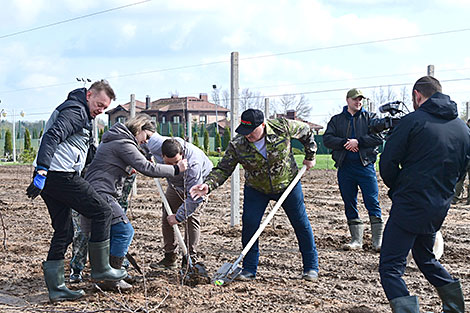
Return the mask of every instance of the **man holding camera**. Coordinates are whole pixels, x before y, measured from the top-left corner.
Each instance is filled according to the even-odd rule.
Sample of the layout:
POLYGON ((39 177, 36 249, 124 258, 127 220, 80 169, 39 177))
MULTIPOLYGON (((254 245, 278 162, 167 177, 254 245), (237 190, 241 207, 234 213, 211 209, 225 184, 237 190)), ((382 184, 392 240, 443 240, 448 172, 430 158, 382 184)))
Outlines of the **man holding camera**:
POLYGON ((369 129, 369 121, 375 117, 374 113, 367 112, 363 107, 362 101, 365 97, 360 90, 354 88, 348 91, 346 98, 347 106, 343 107, 343 112, 332 117, 323 136, 324 145, 332 150, 332 157, 338 170, 338 182, 342 198, 344 202, 347 221, 351 235, 351 242, 343 246, 344 250, 362 249, 364 225, 357 208, 357 200, 358 186, 361 188, 364 202, 369 214, 372 236, 372 246, 375 251, 380 251, 382 238, 383 224, 378 198, 378 187, 375 169, 374 165, 378 151, 378 146, 382 144, 383 140, 379 134, 372 133, 369 129))
POLYGON ((438 80, 430 76, 421 77, 415 84, 412 93, 415 112, 406 115, 393 130, 388 138, 380 162, 380 173, 386 185, 390 188, 389 193, 392 203, 390 214, 384 233, 379 268, 382 286, 394 312, 419 313, 418 297, 410 295, 402 276, 406 267, 406 257, 411 249, 417 266, 426 278, 436 289, 443 303, 443 312, 464 313, 464 300, 459 280, 452 277, 442 266, 433 254, 433 247, 437 232, 445 219, 453 197, 455 184, 464 173, 470 156, 470 131, 463 121, 458 118, 457 105, 448 96, 441 93, 442 88, 438 80))

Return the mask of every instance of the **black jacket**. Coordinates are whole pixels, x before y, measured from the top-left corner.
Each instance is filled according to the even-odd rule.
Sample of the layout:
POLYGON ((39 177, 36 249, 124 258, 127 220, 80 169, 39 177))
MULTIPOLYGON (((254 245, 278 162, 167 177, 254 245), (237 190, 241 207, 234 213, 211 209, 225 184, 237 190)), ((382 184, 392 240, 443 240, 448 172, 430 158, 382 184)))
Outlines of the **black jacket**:
POLYGON ((392 200, 390 219, 408 231, 422 234, 436 232, 440 228, 449 208, 454 192, 454 188, 457 181, 464 172, 470 156, 470 131, 463 121, 457 118, 458 114, 456 103, 450 100, 449 96, 439 93, 435 93, 415 111, 402 118, 400 122, 393 130, 386 142, 385 148, 380 160, 380 173, 386 185, 390 188, 389 195, 392 200))
POLYGON ((66 101, 56 108, 47 122, 34 165, 39 169, 63 172, 80 172, 84 168, 91 137, 92 126, 90 113, 86 98, 87 89, 83 88, 79 88, 69 93, 66 101))
MULTIPOLYGON (((344 148, 344 145, 351 136, 352 131, 350 125, 351 114, 347 110, 347 106, 344 106, 343 112, 332 117, 323 136, 323 142, 326 147, 333 150, 332 153, 332 157, 335 162, 335 165, 338 169, 342 164, 348 151, 344 148)), ((355 129, 355 136, 359 143, 359 153, 362 164, 366 166, 371 163, 375 163, 378 152, 378 146, 382 144, 383 142, 381 135, 371 133, 369 129, 369 121, 377 116, 376 115, 365 110, 362 109, 352 116, 355 129)))

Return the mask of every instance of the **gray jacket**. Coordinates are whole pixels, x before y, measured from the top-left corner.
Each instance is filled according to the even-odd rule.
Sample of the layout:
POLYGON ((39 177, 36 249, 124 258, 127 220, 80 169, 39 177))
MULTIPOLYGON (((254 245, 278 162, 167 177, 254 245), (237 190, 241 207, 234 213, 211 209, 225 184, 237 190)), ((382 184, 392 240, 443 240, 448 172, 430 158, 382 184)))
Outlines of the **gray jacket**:
POLYGON ((36 168, 49 171, 68 172, 76 172, 80 173, 84 167, 89 146, 92 126, 90 113, 86 98, 86 88, 80 88, 69 93, 67 100, 55 109, 45 126, 44 133, 40 141, 40 145, 37 156, 33 163, 36 168))
MULTIPOLYGON (((188 169, 184 172, 176 176, 167 178, 169 184, 179 192, 183 194, 186 189, 186 197, 185 201, 178 209, 176 213, 176 219, 180 222, 185 220, 194 213, 197 208, 203 199, 193 200, 188 191, 194 186, 203 183, 205 178, 210 172, 212 170, 213 164, 201 149, 190 143, 183 140, 183 139, 175 137, 183 147, 184 150, 183 154, 188 163, 188 169)), ((158 162, 163 162, 161 147, 163 143, 166 139, 171 139, 171 137, 162 136, 158 133, 154 133, 147 143, 147 148, 158 162)))
POLYGON ((99 194, 109 201, 113 201, 117 203, 110 203, 113 210, 113 219, 112 224, 128 220, 122 208, 118 204, 116 199, 120 196, 117 186, 122 185, 123 181, 130 173, 133 167, 137 171, 147 176, 154 177, 173 177, 175 172, 175 167, 171 165, 167 165, 155 164, 148 161, 138 149, 138 144, 133 134, 128 130, 126 126, 120 123, 115 123, 102 137, 102 141, 98 148, 95 156, 86 173, 85 178, 99 194))

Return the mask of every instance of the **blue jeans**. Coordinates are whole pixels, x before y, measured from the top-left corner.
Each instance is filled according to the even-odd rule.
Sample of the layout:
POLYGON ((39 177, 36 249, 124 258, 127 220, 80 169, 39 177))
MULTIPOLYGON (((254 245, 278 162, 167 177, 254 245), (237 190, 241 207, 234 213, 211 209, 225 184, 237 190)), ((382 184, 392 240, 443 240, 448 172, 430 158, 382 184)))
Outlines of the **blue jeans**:
POLYGON ((348 221, 351 220, 360 218, 357 207, 357 203, 358 185, 361 189, 365 206, 370 216, 381 217, 381 211, 378 199, 378 186, 374 164, 370 164, 364 167, 361 162, 356 160, 352 161, 345 160, 341 167, 337 170, 338 182, 341 194, 345 207, 345 213, 348 221))
POLYGON ((417 234, 409 232, 405 230, 389 219, 384 230, 380 256, 379 269, 381 283, 388 300, 404 296, 410 296, 406 285, 402 277, 405 271, 406 265, 406 259, 410 250, 412 250, 413 257, 418 267, 428 281, 435 287, 441 287, 445 285, 456 281, 442 266, 433 254, 433 247, 435 239, 435 233, 429 234, 417 234))
MULTIPOLYGON (((318 256, 313 233, 305 208, 304 199, 301 184, 299 181, 284 202, 282 206, 290 222, 294 229, 298 242, 303 261, 303 271, 306 272, 310 270, 318 271, 318 256)), ((259 227, 266 208, 270 200, 278 200, 282 194, 265 194, 245 185, 244 190, 244 197, 242 221, 242 245, 245 247, 259 227)), ((256 275, 259 257, 258 239, 243 259, 243 269, 256 275)))
POLYGON ((134 229, 130 223, 119 222, 111 226, 110 241, 110 255, 118 257, 123 257, 127 254, 128 250, 133 238, 134 234, 134 229))

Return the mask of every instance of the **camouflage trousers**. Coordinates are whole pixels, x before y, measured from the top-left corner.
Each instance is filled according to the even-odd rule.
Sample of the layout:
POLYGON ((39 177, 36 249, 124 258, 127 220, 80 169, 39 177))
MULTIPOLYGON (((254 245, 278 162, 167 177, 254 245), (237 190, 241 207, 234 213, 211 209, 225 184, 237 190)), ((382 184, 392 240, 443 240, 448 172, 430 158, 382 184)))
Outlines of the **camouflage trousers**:
MULTIPOLYGON (((80 214, 72 209, 72 219, 74 230, 74 235, 72 245, 72 257, 70 263, 70 268, 76 272, 81 272, 84 268, 87 261, 87 253, 88 241, 90 237, 89 233, 82 232, 80 225, 80 214)), ((122 194, 118 201, 122 208, 123 208, 126 213, 129 206, 128 198, 132 190, 132 188, 137 174, 133 174, 128 176, 125 180, 123 184, 122 190, 122 194)), ((126 268, 129 264, 126 258, 124 265, 126 268)))
POLYGON ((70 268, 76 272, 81 272, 85 266, 87 258, 87 252, 88 242, 90 234, 81 231, 80 222, 80 214, 74 210, 72 210, 72 221, 74 229, 74 235, 72 245, 72 257, 70 263, 70 268))

